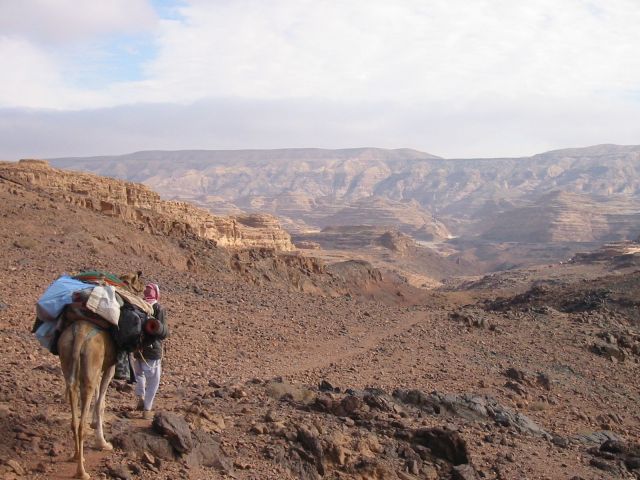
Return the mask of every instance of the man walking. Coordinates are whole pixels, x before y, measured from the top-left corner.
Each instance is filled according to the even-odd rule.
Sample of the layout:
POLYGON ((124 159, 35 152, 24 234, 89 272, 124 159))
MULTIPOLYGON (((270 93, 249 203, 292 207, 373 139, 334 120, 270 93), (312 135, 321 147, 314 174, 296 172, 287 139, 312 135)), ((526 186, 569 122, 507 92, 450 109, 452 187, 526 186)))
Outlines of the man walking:
POLYGON ((143 347, 141 351, 135 352, 132 359, 132 364, 136 380, 135 392, 138 399, 136 409, 143 411, 143 417, 146 419, 153 419, 153 403, 160 383, 161 371, 161 364, 163 353, 163 347, 162 342, 169 335, 169 331, 166 321, 164 308, 158 302, 160 294, 158 285, 152 283, 145 286, 143 294, 144 300, 148 303, 153 306, 154 316, 161 324, 161 335, 157 335, 153 342, 143 347))

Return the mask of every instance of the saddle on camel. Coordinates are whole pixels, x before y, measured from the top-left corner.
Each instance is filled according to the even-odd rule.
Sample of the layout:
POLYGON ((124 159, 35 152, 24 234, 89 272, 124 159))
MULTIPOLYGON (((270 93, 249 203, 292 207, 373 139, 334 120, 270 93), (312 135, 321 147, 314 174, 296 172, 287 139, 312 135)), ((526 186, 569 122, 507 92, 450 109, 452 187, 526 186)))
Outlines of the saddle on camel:
POLYGON ((96 434, 96 448, 110 451, 113 447, 104 439, 103 418, 106 391, 114 373, 117 355, 122 351, 131 352, 156 339, 144 331, 154 332, 153 309, 138 294, 142 289, 141 272, 118 277, 105 272, 91 271, 71 276, 63 275, 51 284, 36 304, 37 317, 34 331, 40 343, 53 353, 59 355, 66 384, 66 395, 70 403, 74 444, 73 460, 78 462, 76 478, 88 479, 90 475, 85 471, 83 448, 88 413, 94 394, 96 395, 91 424, 96 434))

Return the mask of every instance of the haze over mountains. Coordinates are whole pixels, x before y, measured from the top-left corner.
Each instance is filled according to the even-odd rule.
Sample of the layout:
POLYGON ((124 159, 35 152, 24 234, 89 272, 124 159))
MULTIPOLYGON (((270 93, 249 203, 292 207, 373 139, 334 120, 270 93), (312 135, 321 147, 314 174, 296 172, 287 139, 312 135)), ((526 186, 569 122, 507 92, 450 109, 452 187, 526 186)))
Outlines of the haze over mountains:
POLYGON ((296 232, 316 231, 328 226, 371 225, 395 227, 419 240, 441 240, 454 236, 477 237, 499 241, 519 241, 596 242, 635 238, 640 232, 640 146, 599 145, 590 147, 552 151, 525 158, 445 159, 426 153, 408 149, 391 150, 364 148, 338 150, 304 149, 217 151, 147 151, 117 156, 52 159, 51 165, 121 178, 146 184, 166 198, 189 201, 218 213, 259 212, 277 215, 289 231, 296 232))

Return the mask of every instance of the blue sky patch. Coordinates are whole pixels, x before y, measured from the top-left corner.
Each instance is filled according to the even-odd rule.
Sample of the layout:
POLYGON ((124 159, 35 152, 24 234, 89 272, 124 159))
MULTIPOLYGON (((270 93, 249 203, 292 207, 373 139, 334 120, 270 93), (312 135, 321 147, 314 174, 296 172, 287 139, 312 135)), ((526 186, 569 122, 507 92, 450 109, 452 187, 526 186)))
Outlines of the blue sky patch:
MULTIPOLYGON (((67 84, 74 87, 93 90, 103 88, 115 83, 139 81, 145 79, 145 66, 157 55, 157 47, 152 31, 136 34, 115 34, 104 36, 90 44, 78 45, 66 48, 63 52, 57 52, 60 57, 67 84)), ((150 0, 159 18, 166 20, 181 21, 185 18, 180 14, 180 9, 186 5, 186 1, 178 0, 150 0)))
POLYGON ((64 74, 68 83, 83 89, 99 89, 115 83, 141 80, 145 78, 144 65, 153 59, 156 54, 157 50, 153 36, 149 34, 130 35, 118 34, 105 37, 89 45, 77 46, 69 48, 63 53, 64 74))
POLYGON ((167 20, 177 20, 179 21, 184 19, 180 12, 180 7, 187 5, 186 1, 176 0, 151 0, 151 4, 157 13, 160 18, 167 20))

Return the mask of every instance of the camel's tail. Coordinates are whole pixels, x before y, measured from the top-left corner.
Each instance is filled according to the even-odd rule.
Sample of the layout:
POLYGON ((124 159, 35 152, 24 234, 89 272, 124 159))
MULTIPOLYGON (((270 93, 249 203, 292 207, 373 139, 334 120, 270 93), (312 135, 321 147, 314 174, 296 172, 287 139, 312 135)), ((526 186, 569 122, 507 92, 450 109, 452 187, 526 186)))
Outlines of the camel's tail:
POLYGON ((78 382, 79 373, 82 359, 81 353, 84 346, 89 340, 99 332, 98 328, 94 326, 86 335, 78 335, 78 323, 76 322, 71 325, 73 336, 72 363, 70 376, 67 381, 67 387, 66 391, 67 397, 69 400, 70 389, 75 388, 78 382))

